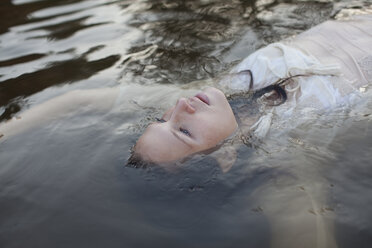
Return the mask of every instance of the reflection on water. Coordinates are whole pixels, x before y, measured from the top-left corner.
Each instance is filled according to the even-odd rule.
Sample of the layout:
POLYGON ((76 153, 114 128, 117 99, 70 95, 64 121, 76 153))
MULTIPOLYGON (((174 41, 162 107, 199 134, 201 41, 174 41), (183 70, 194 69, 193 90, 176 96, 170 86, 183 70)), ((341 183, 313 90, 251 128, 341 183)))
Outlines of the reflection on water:
POLYGON ((88 78, 100 71, 109 68, 119 60, 120 56, 112 55, 103 59, 88 61, 84 56, 66 61, 51 63, 47 68, 31 73, 24 74, 16 78, 3 81, 1 85, 3 88, 0 95, 1 98, 0 105, 4 105, 14 99, 21 96, 26 97, 41 91, 49 87, 64 83, 74 82, 88 78), (35 82, 32 84, 29 82, 35 82))
POLYGON ((370 91, 366 92, 367 100, 349 109, 339 109, 326 116, 307 116, 308 120, 298 127, 291 127, 292 121, 273 129, 270 138, 253 147, 236 145, 238 160, 227 174, 222 173, 211 156, 201 154, 183 163, 179 172, 171 175, 159 169, 139 170, 124 167, 130 149, 143 127, 176 99, 175 91, 197 89, 204 81, 189 83, 197 80, 214 78, 257 49, 271 42, 294 35, 334 16, 343 7, 359 8, 368 5, 368 1, 255 1, 251 0, 215 1, 142 1, 22 0, 3 0, 0 4, 0 124, 21 119, 26 110, 57 96, 79 89, 98 89, 120 85, 129 85, 130 92, 124 92, 123 101, 108 111, 93 110, 84 105, 74 107, 74 114, 68 113, 12 137, 0 136, 0 247, 87 247, 344 247, 369 247, 372 240, 371 212, 368 206, 372 204, 370 174, 372 140, 370 91))

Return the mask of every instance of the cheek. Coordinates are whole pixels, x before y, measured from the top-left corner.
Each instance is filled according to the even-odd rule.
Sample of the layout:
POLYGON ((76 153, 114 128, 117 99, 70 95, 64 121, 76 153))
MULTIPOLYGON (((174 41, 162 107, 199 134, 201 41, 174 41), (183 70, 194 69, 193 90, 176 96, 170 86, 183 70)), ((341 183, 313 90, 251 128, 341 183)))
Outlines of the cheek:
POLYGON ((208 121, 200 123, 198 130, 199 136, 202 144, 210 147, 215 145, 224 139, 226 135, 225 134, 225 128, 218 123, 220 122, 212 120, 208 120, 208 121))
POLYGON ((220 142, 229 136, 236 128, 236 123, 235 118, 232 114, 232 116, 225 114, 227 115, 217 115, 211 116, 200 125, 201 129, 200 131, 205 142, 210 144, 212 143, 216 144, 220 142))

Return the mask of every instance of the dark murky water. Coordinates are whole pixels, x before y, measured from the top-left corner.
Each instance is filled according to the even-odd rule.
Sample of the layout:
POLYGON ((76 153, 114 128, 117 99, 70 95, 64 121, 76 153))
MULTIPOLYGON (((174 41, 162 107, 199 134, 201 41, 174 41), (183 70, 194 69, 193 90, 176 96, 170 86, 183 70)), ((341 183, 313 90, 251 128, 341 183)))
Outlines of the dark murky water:
MULTIPOLYGON (((230 172, 223 174, 210 157, 197 157, 187 162, 180 173, 170 174, 159 169, 139 170, 124 167, 129 151, 139 134, 137 125, 146 123, 147 110, 138 110, 134 104, 121 106, 122 111, 80 111, 76 114, 62 116, 11 137, 0 136, 0 247, 355 247, 370 247, 372 240, 372 157, 371 100, 367 100, 360 108, 335 111, 336 119, 318 117, 281 135, 273 135, 257 148, 242 146, 238 148, 238 160, 230 172)), ((105 1, 57 0, 53 1, 21 0, 2 0, 0 6, 0 124, 21 119, 25 111, 54 97, 78 89, 98 89, 128 84, 181 86, 193 81, 217 76, 257 49, 269 43, 298 33, 334 16, 340 8, 366 6, 369 1, 228 1, 105 1)))

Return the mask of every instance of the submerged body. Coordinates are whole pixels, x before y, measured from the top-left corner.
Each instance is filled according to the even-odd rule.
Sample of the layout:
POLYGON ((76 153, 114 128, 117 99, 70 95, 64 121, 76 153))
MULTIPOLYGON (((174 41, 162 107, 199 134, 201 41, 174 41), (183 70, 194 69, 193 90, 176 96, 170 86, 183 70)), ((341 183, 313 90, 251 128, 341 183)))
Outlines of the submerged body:
MULTIPOLYGON (((299 76, 287 81, 283 86, 289 99, 281 106, 263 108, 261 112, 262 117, 254 124, 252 120, 242 119, 240 123, 243 133, 253 131, 260 139, 267 134, 273 117, 278 116, 291 117, 301 117, 301 111, 310 109, 323 111, 343 103, 347 103, 359 97, 358 88, 371 82, 372 60, 372 50, 369 46, 372 42, 372 15, 356 17, 349 21, 328 21, 315 27, 292 39, 272 44, 253 53, 232 69, 231 74, 236 74, 250 70, 253 75, 247 74, 242 77, 233 77, 233 80, 220 80, 215 86, 226 92, 230 93, 261 89, 274 84, 279 80, 293 76, 299 76)), ((205 104, 202 97, 181 98, 175 107, 170 108, 163 116, 164 121, 150 125, 139 140, 137 148, 138 154, 146 160, 160 163, 165 162, 172 162, 192 154, 212 148, 219 144, 236 130, 236 121, 231 109, 224 95, 220 90, 210 88, 198 96, 205 94, 210 98, 212 105, 205 104)), ((66 112, 72 114, 80 112, 76 106, 85 106, 83 110, 112 108, 123 102, 124 97, 120 92, 133 97, 133 92, 141 98, 138 94, 142 90, 131 92, 131 85, 118 88, 99 89, 86 91, 77 91, 58 97, 33 108, 23 113, 21 118, 0 125, 0 134, 5 135, 2 139, 37 125, 42 122, 55 120, 56 115, 64 116, 66 112)), ((164 104, 163 98, 166 93, 168 98, 178 98, 179 88, 163 87, 168 93, 162 92, 156 87, 143 86, 143 89, 151 92, 157 100, 147 104, 154 106, 164 104)))
MULTIPOLYGON (((291 116, 297 108, 301 111, 330 109, 341 104, 349 103, 358 97, 359 88, 370 83, 372 71, 372 50, 369 46, 372 42, 372 16, 363 16, 350 21, 328 21, 311 29, 295 38, 272 44, 255 52, 246 58, 232 70, 232 74, 238 74, 250 70, 249 77, 236 77, 232 80, 221 80, 220 86, 227 87, 236 92, 242 91, 257 90, 276 84, 282 79, 289 78, 279 85, 286 92, 287 102, 278 107, 266 108, 258 122, 252 126, 248 126, 248 129, 254 129, 259 138, 263 138, 268 132, 273 116, 278 115, 291 116)), ((199 134, 193 137, 201 141, 191 149, 185 149, 173 142, 164 140, 171 131, 164 128, 169 126, 168 120, 172 120, 174 116, 182 114, 183 118, 177 122, 177 128, 172 131, 184 136, 185 132, 183 126, 187 126, 187 122, 201 113, 197 110, 190 112, 191 100, 180 101, 166 113, 167 119, 161 123, 154 124, 157 128, 152 125, 146 130, 137 143, 135 151, 144 160, 158 163, 175 161, 188 155, 214 147, 229 136, 235 129, 235 118, 231 113, 231 109, 224 107, 218 110, 213 117, 196 123, 190 128, 207 127, 203 133, 208 134, 205 138, 199 134), (160 147, 155 144, 162 140, 160 147), (182 108, 183 103, 186 107, 182 108)), ((220 102, 226 102, 226 99, 221 98, 220 102)), ((246 128, 243 133, 250 132, 246 128)), ((186 130, 186 134, 191 132, 186 130)))

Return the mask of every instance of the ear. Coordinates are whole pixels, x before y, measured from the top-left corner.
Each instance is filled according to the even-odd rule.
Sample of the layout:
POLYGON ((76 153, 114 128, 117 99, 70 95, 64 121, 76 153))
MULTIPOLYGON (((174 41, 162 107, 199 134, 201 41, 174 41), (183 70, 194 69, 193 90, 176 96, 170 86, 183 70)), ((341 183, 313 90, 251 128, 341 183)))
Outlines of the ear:
POLYGON ((235 147, 231 146, 227 146, 229 147, 223 147, 213 153, 212 156, 216 159, 219 164, 220 167, 223 172, 224 173, 228 172, 232 167, 235 162, 237 157, 237 153, 235 147))

